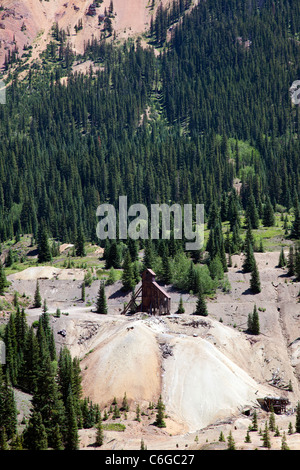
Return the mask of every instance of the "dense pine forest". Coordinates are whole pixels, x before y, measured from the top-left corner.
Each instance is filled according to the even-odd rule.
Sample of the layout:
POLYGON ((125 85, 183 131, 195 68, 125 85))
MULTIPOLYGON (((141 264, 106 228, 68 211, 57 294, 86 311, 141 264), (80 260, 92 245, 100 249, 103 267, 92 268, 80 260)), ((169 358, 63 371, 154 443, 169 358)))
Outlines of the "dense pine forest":
MULTIPOLYGON (((79 257, 84 252, 84 240, 102 244, 107 269, 124 267, 123 282, 125 290, 131 291, 139 280, 138 249, 144 247, 143 267, 154 267, 160 281, 174 284, 177 288, 199 294, 199 312, 206 311, 202 295, 213 292, 230 263, 230 256, 243 250, 245 254, 244 272, 252 272, 251 288, 254 293, 261 291, 253 251, 261 249, 253 241, 252 230, 257 228, 260 220, 265 227, 274 226, 274 212, 290 213, 292 223, 286 227, 286 235, 295 240, 300 239, 300 110, 291 101, 289 89, 293 82, 300 79, 300 4, 291 0, 206 0, 185 13, 191 6, 191 1, 175 0, 169 8, 160 7, 147 35, 147 48, 140 39, 116 45, 110 35, 88 41, 83 55, 75 57, 69 47, 67 34, 56 27, 40 63, 32 66, 24 79, 20 80, 15 58, 6 65, 8 72, 7 104, 0 107, 0 243, 31 233, 39 247, 39 263, 51 261, 49 238, 61 243, 74 243, 79 257), (184 241, 174 240, 140 243, 128 241, 128 251, 124 250, 124 243, 97 240, 96 232, 96 209, 100 203, 107 202, 118 206, 118 197, 128 196, 128 204, 143 203, 149 207, 152 203, 204 204, 209 235, 205 247, 210 262, 199 264, 203 253, 184 254, 184 241), (92 59, 94 64, 87 75, 71 73, 73 63, 92 59), (226 221, 229 227, 226 237, 222 231, 222 224, 226 221), (245 239, 241 240, 241 226, 247 229, 245 239), (239 192, 234 189, 233 182, 238 182, 239 192)), ((8 438, 12 449, 78 449, 78 428, 88 428, 98 423, 101 415, 99 407, 81 398, 80 369, 78 359, 72 359, 67 348, 57 354, 45 304, 40 320, 34 328, 27 325, 24 311, 17 305, 6 326, 4 336, 7 352, 7 365, 0 370, 0 444, 4 449, 8 438), (32 395, 33 411, 21 439, 16 430, 16 410, 11 387, 17 387, 32 395)), ((300 276, 300 251, 291 247, 289 274, 300 276)), ((4 269, 0 266, 0 296, 7 286, 4 269)))
MULTIPOLYGON (((75 59, 70 53, 65 35, 54 30, 52 42, 45 53, 43 64, 30 69, 27 79, 21 82, 12 74, 6 105, 0 107, 1 156, 0 181, 1 241, 11 238, 18 233, 38 233, 39 224, 45 223, 49 236, 62 241, 73 241, 80 226, 87 238, 96 241, 96 207, 103 202, 117 204, 119 195, 128 195, 128 203, 204 203, 207 215, 213 204, 227 204, 235 177, 242 181, 242 190, 240 201, 244 210, 252 193, 256 206, 261 207, 269 196, 273 209, 278 203, 289 210, 295 205, 299 194, 299 108, 292 106, 288 89, 299 76, 299 6, 290 1, 247 2, 234 0, 229 2, 215 1, 202 2, 171 28, 170 40, 156 57, 153 50, 130 41, 119 47, 105 39, 88 42, 84 58, 92 58, 101 69, 86 76, 69 73, 67 87, 60 82, 60 76, 67 73, 75 59)), ((162 9, 155 19, 151 41, 159 46, 162 40, 157 35, 159 21, 166 27, 177 19, 162 9)))

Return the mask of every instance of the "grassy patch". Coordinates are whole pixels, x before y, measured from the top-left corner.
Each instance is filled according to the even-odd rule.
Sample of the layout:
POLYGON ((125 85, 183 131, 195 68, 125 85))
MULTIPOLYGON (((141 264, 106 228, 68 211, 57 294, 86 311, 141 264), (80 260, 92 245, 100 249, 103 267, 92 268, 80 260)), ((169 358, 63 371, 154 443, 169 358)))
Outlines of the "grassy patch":
POLYGON ((103 430, 109 431, 113 431, 124 432, 126 428, 126 426, 124 424, 120 423, 107 423, 103 424, 103 430))

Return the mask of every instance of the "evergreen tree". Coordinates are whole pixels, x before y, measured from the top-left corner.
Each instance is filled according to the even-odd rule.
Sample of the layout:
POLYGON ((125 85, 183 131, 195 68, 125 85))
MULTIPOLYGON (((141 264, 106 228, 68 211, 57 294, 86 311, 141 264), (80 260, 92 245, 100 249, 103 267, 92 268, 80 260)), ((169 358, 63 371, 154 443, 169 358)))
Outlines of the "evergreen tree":
POLYGON ((143 439, 141 439, 140 450, 147 450, 147 446, 145 444, 143 439))
POLYGON ((33 303, 34 308, 40 308, 42 304, 42 300, 39 287, 39 283, 37 279, 36 284, 36 288, 34 296, 34 305, 33 303))
POLYGON ((289 253, 287 265, 288 269, 288 274, 289 276, 293 276, 295 273, 295 257, 294 248, 295 247, 291 246, 289 248, 289 253))
POLYGON ((261 288, 260 281, 259 273, 256 262, 255 261, 251 274, 250 283, 250 287, 253 293, 256 294, 261 292, 261 288))
POLYGON ((271 444, 269 430, 267 420, 265 423, 264 433, 263 431, 262 437, 263 443, 263 447, 265 447, 269 449, 271 448, 271 444))
POLYGON ((253 413, 252 420, 251 431, 256 431, 258 430, 257 413, 255 409, 253 413))
POLYGON ((194 313, 194 315, 208 316, 208 312, 204 294, 203 293, 202 288, 200 288, 196 305, 196 309, 194 313))
POLYGON ((185 310, 183 306, 183 300, 181 295, 180 298, 177 312, 178 314, 182 314, 186 311, 185 310))
POLYGON ((107 244, 105 248, 105 265, 106 269, 110 269, 112 267, 118 270, 121 266, 122 257, 121 253, 121 249, 120 247, 114 239, 111 244, 107 244))
POLYGON ((54 431, 51 441, 52 439, 52 446, 53 450, 64 450, 63 439, 62 434, 60 430, 60 427, 58 423, 56 423, 54 430, 54 431))
POLYGON ((286 266, 286 261, 283 248, 282 246, 281 249, 278 263, 278 267, 282 268, 286 266))
POLYGON ((5 271, 3 266, 0 260, 0 295, 3 296, 5 292, 5 289, 7 286, 8 285, 7 282, 5 271))
POLYGON ((275 224, 275 217, 274 212, 269 196, 267 196, 263 211, 263 225, 267 227, 274 226, 275 224))
POLYGON ((166 427, 166 424, 164 420, 165 415, 164 414, 165 407, 162 400, 161 396, 160 395, 157 405, 157 412, 155 424, 158 427, 162 428, 166 427))
POLYGON ((146 240, 144 251, 143 264, 145 268, 153 268, 154 260, 154 254, 152 241, 153 240, 150 239, 146 240))
POLYGON ((290 450, 287 444, 287 441, 285 432, 283 432, 283 434, 281 444, 281 450, 290 450))
POLYGON ((83 281, 81 288, 81 299, 84 303, 85 299, 85 284, 83 281))
POLYGON ((40 230, 38 244, 38 261, 39 263, 43 263, 51 261, 51 251, 50 246, 48 240, 48 236, 46 227, 43 224, 40 230))
POLYGON ((253 312, 249 320, 249 322, 248 327, 252 334, 257 335, 260 333, 259 317, 256 305, 254 305, 253 312))
POLYGON ((296 281, 299 281, 300 279, 300 247, 298 246, 295 251, 294 264, 294 272, 296 277, 296 281))
POLYGON ((122 280, 123 290, 128 292, 133 290, 135 286, 135 280, 133 271, 133 267, 131 257, 129 251, 127 251, 127 252, 124 259, 123 267, 122 280))
POLYGON ((291 238, 300 239, 300 205, 298 199, 297 201, 294 208, 294 220, 292 225, 291 234, 291 238))
POLYGON ((73 400, 72 393, 70 392, 67 399, 66 414, 66 419, 67 423, 66 425, 66 429, 65 450, 79 450, 79 441, 77 421, 74 404, 73 400))
POLYGON ((243 263, 243 271, 246 273, 248 273, 252 271, 254 267, 255 263, 255 259, 253 251, 253 245, 247 239, 245 249, 245 257, 243 263))
POLYGON ((252 193, 251 194, 249 198, 247 207, 246 211, 247 215, 247 219, 250 221, 252 229, 258 229, 259 225, 259 216, 254 197, 252 193))
POLYGON ((100 282, 100 286, 99 288, 97 301, 96 306, 96 313, 102 314, 106 314, 108 313, 107 309, 107 305, 105 291, 104 283, 102 282, 100 282))
POLYGON ((227 450, 236 450, 235 443, 234 439, 232 435, 232 431, 230 429, 229 435, 227 439, 228 444, 227 446, 227 450))
POLYGON ((270 431, 275 432, 276 427, 276 423, 274 411, 272 409, 269 419, 269 427, 270 431))
POLYGON ((76 240, 75 247, 76 256, 81 257, 85 256, 85 239, 82 227, 80 227, 76 240))
POLYGON ((298 401, 296 409, 296 414, 295 431, 296 433, 300 433, 300 402, 298 401))
POLYGON ((35 410, 33 410, 27 426, 24 432, 24 448, 28 450, 36 451, 43 450, 47 450, 48 446, 47 434, 42 419, 41 413, 35 410))
POLYGON ((163 269, 163 273, 161 278, 162 282, 163 282, 168 285, 171 284, 172 280, 172 272, 171 259, 165 253, 164 256, 162 258, 163 269))
POLYGON ((97 427, 96 440, 95 445, 98 447, 102 446, 104 442, 104 435, 102 421, 101 416, 98 422, 97 427))
POLYGON ((17 416, 16 405, 13 391, 9 382, 8 376, 7 372, 4 376, 1 363, 0 363, 0 431, 1 429, 5 430, 5 435, 3 435, 3 438, 8 439, 12 438, 16 434, 17 416))

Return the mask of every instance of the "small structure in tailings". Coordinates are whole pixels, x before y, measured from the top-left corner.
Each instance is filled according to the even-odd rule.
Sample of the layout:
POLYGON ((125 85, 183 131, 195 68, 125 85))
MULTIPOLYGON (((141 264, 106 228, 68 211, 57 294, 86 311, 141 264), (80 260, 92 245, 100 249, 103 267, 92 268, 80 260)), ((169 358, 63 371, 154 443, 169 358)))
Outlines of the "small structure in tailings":
POLYGON ((151 315, 155 315, 170 314, 171 306, 171 297, 155 280, 156 274, 150 269, 146 269, 142 274, 142 283, 122 312, 122 314, 130 314, 138 311, 148 313, 151 315))

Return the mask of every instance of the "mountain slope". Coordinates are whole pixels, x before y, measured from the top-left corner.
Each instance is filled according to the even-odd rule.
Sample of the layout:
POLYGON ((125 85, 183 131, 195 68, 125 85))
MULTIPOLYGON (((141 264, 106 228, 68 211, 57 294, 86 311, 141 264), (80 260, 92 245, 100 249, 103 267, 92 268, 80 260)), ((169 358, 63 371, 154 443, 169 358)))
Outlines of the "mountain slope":
MULTIPOLYGON (((76 53, 82 54, 84 50, 84 44, 93 37, 99 38, 103 25, 98 23, 98 15, 103 14, 110 5, 110 0, 103 0, 102 4, 97 8, 95 17, 87 15, 88 9, 93 0, 81 0, 77 1, 55 0, 44 1, 28 0, 21 1, 7 0, 3 9, 0 13, 0 66, 4 63, 5 57, 9 49, 13 50, 16 45, 21 57, 24 46, 33 45, 32 61, 36 60, 44 49, 51 38, 51 29, 56 22, 60 29, 71 32, 68 39, 76 53), (83 27, 76 35, 74 28, 81 20, 83 27)), ((127 38, 144 32, 149 29, 151 15, 155 14, 157 7, 151 8, 152 0, 113 0, 114 9, 112 23, 117 39, 127 38)), ((162 0, 161 4, 166 5, 170 0, 162 0)))

